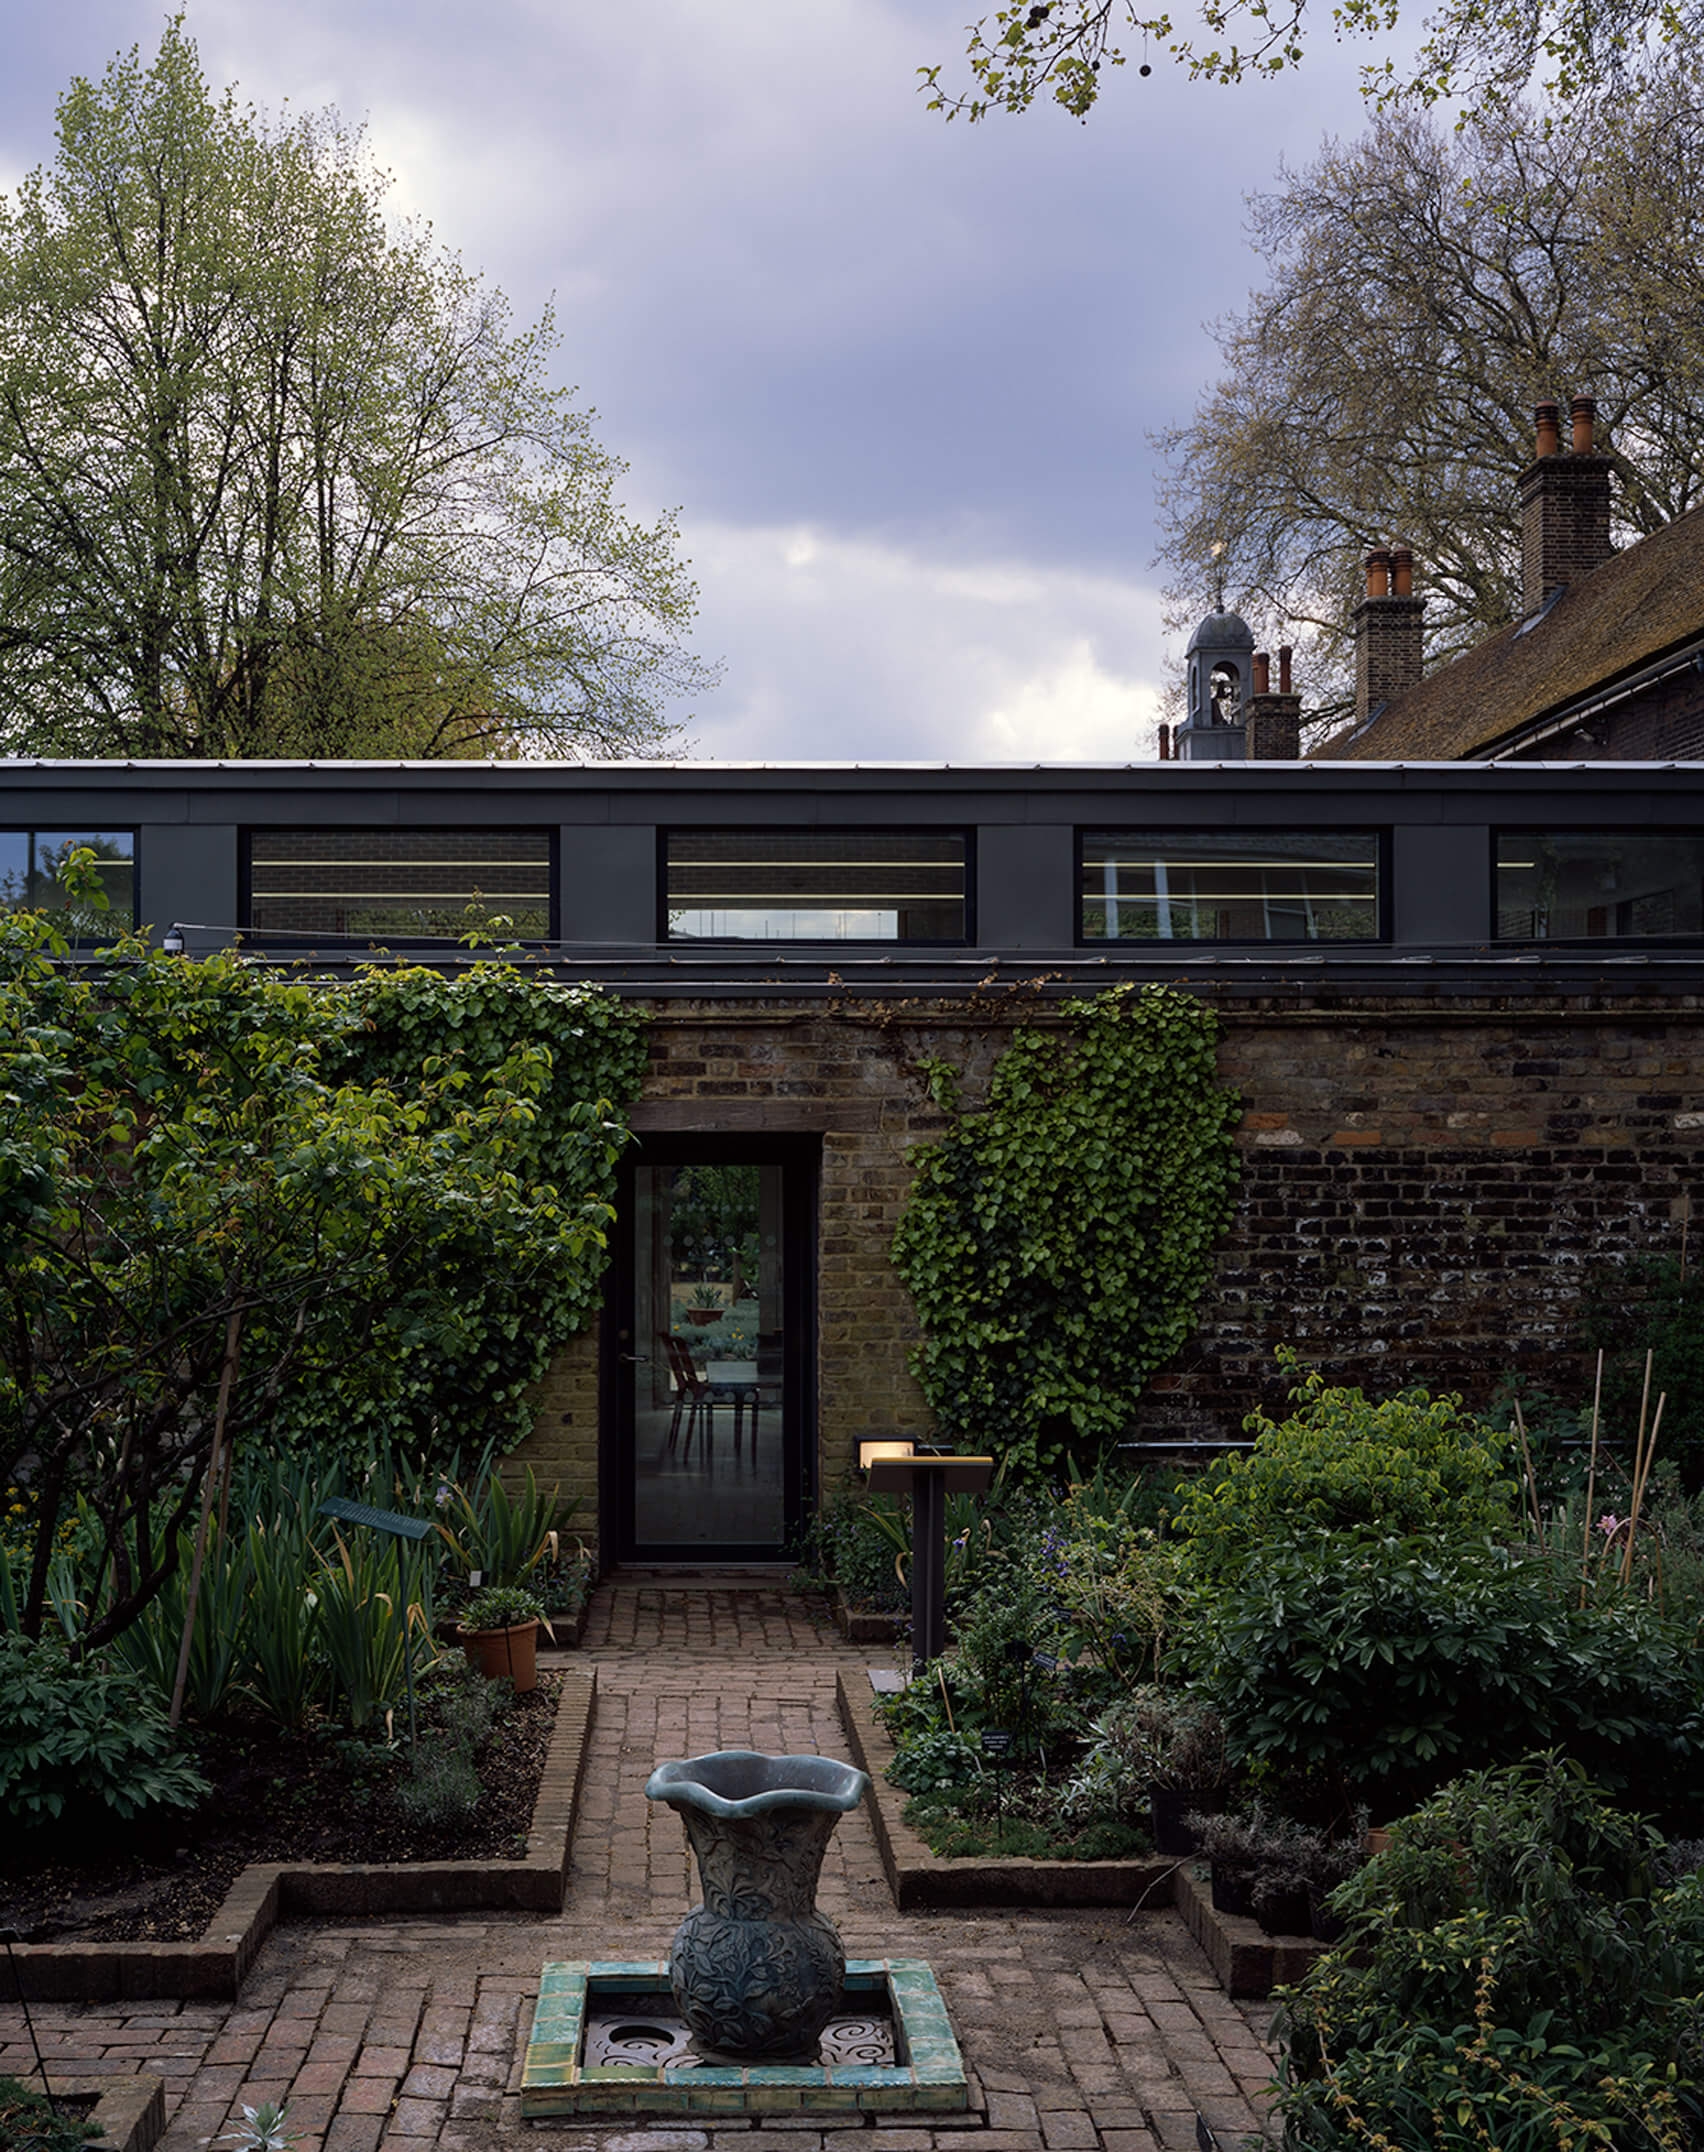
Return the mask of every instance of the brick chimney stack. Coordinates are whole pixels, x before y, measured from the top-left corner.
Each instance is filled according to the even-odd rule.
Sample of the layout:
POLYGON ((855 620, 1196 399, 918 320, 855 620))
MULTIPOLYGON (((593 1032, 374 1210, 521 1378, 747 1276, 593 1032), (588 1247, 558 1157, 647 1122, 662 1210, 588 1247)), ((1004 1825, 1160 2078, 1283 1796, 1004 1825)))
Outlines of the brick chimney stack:
POLYGON ((1373 549, 1366 559, 1366 595, 1352 614, 1356 654, 1356 723, 1364 725, 1378 709, 1421 679, 1422 670, 1422 627, 1425 599, 1413 595, 1413 558, 1409 548, 1373 549))
POLYGON ((1608 559, 1614 549, 1610 534, 1610 458, 1595 451, 1596 402, 1584 396, 1573 398, 1570 408, 1570 448, 1562 450, 1559 406, 1550 401, 1536 406, 1536 459, 1518 480, 1523 529, 1523 616, 1538 613, 1555 592, 1580 579, 1608 559))
POLYGON ((1277 690, 1272 689, 1269 653, 1256 652, 1253 662, 1253 692, 1247 706, 1246 719, 1247 758, 1251 760, 1297 760, 1300 755, 1299 725, 1301 697, 1291 690, 1291 647, 1283 645, 1279 651, 1279 682, 1277 690))

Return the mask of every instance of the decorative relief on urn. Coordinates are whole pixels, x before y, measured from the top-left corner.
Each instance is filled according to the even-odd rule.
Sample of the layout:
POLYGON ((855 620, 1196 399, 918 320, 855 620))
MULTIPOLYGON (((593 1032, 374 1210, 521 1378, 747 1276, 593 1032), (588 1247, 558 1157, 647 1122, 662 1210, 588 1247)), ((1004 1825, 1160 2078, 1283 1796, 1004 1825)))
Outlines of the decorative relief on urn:
POLYGON ((724 1751, 657 1767, 645 1792, 681 1813, 698 1865, 704 1896, 677 1931, 668 1962, 676 2004, 703 2051, 744 2061, 789 2059, 813 2053, 820 2033, 840 2001, 846 1963, 838 1933, 813 1902, 824 1856, 838 1817, 858 1804, 869 1783, 864 1772, 821 1756, 772 1757, 749 1751, 724 1751))

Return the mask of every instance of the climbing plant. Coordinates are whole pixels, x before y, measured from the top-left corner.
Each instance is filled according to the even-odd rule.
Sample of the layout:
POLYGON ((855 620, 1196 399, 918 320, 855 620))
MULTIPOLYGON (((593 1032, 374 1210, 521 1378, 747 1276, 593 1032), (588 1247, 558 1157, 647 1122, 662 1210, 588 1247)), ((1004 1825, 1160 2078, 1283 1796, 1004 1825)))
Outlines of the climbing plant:
POLYGON ((1172 988, 1149 985, 1064 1005, 1060 1029, 1019 1028, 995 1067, 983 1106, 962 1107, 956 1072, 944 1063, 925 1064, 933 1093, 954 1124, 918 1153, 912 1195, 894 1238, 893 1259, 914 1300, 926 1336, 911 1362, 944 1437, 1004 1453, 1014 1471, 1046 1472, 1070 1449, 1113 1437, 1128 1427, 1145 1382, 1187 1339, 1217 1239, 1230 1221, 1237 1170, 1231 1133, 1241 1105, 1215 1072, 1216 1019, 1202 1004, 1172 988))

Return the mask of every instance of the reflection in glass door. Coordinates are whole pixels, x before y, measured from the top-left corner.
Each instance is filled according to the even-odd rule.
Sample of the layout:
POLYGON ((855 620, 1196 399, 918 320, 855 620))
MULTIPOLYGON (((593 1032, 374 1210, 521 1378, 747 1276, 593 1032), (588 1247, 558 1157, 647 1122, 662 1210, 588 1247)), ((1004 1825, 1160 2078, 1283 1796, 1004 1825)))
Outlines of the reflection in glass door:
POLYGON ((730 1158, 636 1165, 633 1171, 630 1351, 622 1356, 631 1394, 624 1398, 631 1551, 664 1560, 713 1553, 780 1554, 788 1538, 798 1494, 793 1328, 799 1297, 790 1271, 785 1166, 780 1162, 730 1158))

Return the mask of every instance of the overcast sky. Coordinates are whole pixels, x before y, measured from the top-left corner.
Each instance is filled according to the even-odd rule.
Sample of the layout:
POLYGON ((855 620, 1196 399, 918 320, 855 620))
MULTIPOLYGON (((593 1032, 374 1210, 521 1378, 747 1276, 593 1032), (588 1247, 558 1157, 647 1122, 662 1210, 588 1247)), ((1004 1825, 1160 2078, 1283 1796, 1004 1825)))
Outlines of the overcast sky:
MULTIPOLYGON (((1292 81, 1194 89, 1161 60, 1147 82, 1126 69, 1087 128, 1050 109, 970 127, 927 113, 914 70, 960 54, 973 0, 529 0, 193 0, 188 19, 209 78, 271 108, 331 105, 366 121, 400 207, 430 216, 439 238, 504 289, 523 320, 555 294, 564 332, 561 373, 597 411, 599 439, 628 463, 627 503, 646 513, 677 506, 702 596, 695 648, 723 664, 723 685, 681 710, 695 754, 738 759, 1119 760, 1152 755, 1158 693, 1177 661, 1160 632, 1151 431, 1186 417, 1216 368, 1205 323, 1243 300, 1259 268, 1243 235, 1242 197, 1333 133, 1359 132, 1358 52, 1323 48, 1292 81)), ((0 187, 52 156, 55 100, 75 72, 98 76, 119 47, 158 42, 159 0, 76 0, 10 12, 0 104, 0 187)))

